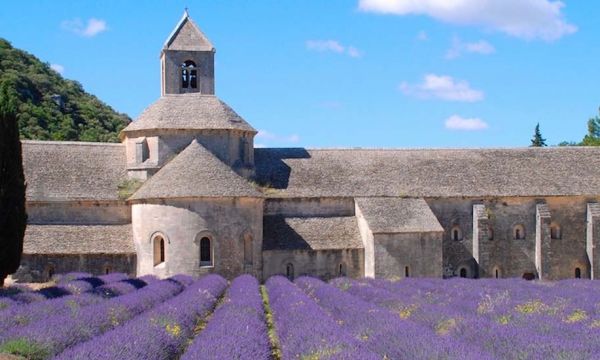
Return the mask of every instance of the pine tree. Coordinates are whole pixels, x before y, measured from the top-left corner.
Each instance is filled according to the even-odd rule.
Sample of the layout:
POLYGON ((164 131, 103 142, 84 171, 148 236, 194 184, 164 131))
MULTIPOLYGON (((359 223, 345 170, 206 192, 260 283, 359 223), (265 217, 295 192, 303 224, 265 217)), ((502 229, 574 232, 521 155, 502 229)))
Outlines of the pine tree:
POLYGON ((25 206, 25 193, 26 187, 23 170, 21 145, 16 115, 16 99, 10 88, 6 83, 1 83, 0 88, 0 286, 3 286, 5 278, 17 270, 20 263, 27 217, 25 206))
POLYGON ((540 129, 539 123, 538 123, 535 128, 534 136, 531 140, 531 147, 543 147, 547 146, 546 141, 542 136, 540 129))
POLYGON ((598 116, 589 119, 587 124, 588 128, 588 132, 582 140, 581 145, 586 146, 600 146, 600 116, 598 116))

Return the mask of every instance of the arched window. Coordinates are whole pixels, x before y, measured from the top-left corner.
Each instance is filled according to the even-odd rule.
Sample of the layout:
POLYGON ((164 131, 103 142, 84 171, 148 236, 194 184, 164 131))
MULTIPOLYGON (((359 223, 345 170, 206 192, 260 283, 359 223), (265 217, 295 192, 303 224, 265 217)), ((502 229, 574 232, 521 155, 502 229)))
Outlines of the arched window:
POLYGON ((580 279, 581 277, 581 270, 578 266, 576 269, 575 267, 575 278, 580 279))
POLYGON ((212 252, 211 239, 207 237, 202 237, 200 241, 200 266, 212 266, 212 252))
POLYGON ((410 271, 409 266, 405 266, 405 277, 410 277, 410 271))
POLYGON ((499 268, 500 267, 494 267, 493 269, 493 273, 494 277, 498 279, 499 278, 501 278, 501 272, 499 268))
POLYGON ((456 225, 452 227, 451 232, 451 237, 453 241, 458 241, 462 240, 462 231, 460 227, 461 226, 456 225))
POLYGON ((159 235, 158 235, 153 238, 153 246, 154 262, 154 266, 156 266, 165 262, 165 241, 163 237, 159 235))
POLYGON ((245 236, 244 234, 244 264, 247 265, 252 265, 253 261, 253 249, 252 241, 253 243, 252 237, 250 234, 246 234, 245 236))
POLYGON ((467 269, 465 268, 461 268, 459 274, 461 278, 467 278, 467 269))
POLYGON ((499 271, 497 268, 495 271, 495 278, 499 278, 499 271))
POLYGON ((528 281, 534 280, 535 278, 535 274, 531 272, 525 272, 522 277, 524 279, 528 281))
POLYGON ((293 264, 289 263, 286 266, 286 276, 291 282, 294 278, 294 268, 293 264))
POLYGON ((345 268, 344 264, 340 263, 338 267, 338 276, 345 276, 346 274, 345 268))
POLYGON ((494 238, 494 232, 492 227, 490 225, 488 228, 488 240, 493 240, 494 238))
POLYGON ((550 231, 551 239, 560 239, 561 237, 561 229, 559 225, 555 223, 552 223, 550 227, 550 231))
POLYGON ((515 225, 513 229, 513 238, 517 240, 520 240, 525 239, 525 231, 523 225, 515 225))
POLYGON ((197 72, 196 65, 192 60, 187 60, 180 66, 182 67, 181 72, 182 79, 181 86, 183 88, 190 88, 194 89, 197 88, 197 72))
POLYGON ((106 274, 110 274, 112 271, 112 267, 110 265, 106 265, 104 268, 104 273, 106 274))

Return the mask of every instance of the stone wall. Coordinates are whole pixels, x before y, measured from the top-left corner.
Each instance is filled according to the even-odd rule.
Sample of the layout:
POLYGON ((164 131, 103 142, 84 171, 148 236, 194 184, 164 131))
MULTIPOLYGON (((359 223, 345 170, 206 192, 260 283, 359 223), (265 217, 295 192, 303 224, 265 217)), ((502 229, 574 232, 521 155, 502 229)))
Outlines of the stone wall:
POLYGON ((101 202, 99 201, 72 201, 68 202, 27 202, 28 223, 33 224, 101 224, 105 225, 114 224, 126 224, 131 222, 131 210, 129 205, 124 202, 110 201, 101 202))
POLYGON ((184 199, 150 203, 138 203, 132 205, 133 233, 138 259, 138 275, 153 274, 164 277, 181 273, 195 275, 215 272, 230 279, 243 273, 250 273, 260 278, 262 273, 262 222, 263 200, 254 198, 205 198, 203 199, 184 199), (212 240, 213 254, 213 266, 200 266, 200 239, 205 236, 212 240), (154 257, 153 238, 157 233, 165 238, 165 262, 154 267, 154 257), (244 266, 244 236, 252 236, 252 266, 244 266))
POLYGON ((288 217, 323 217, 332 216, 336 217, 349 216, 353 216, 355 212, 354 198, 286 198, 282 199, 274 198, 265 200, 265 216, 270 215, 280 215, 288 217))
POLYGON ((362 249, 347 249, 343 250, 269 250, 263 251, 263 280, 274 275, 282 275, 286 276, 287 267, 290 263, 293 268, 293 278, 304 275, 316 276, 320 278, 326 280, 341 276, 346 276, 354 278, 359 278, 364 276, 364 253, 362 249), (340 264, 342 267, 340 273, 340 264))
POLYGON ((442 233, 409 233, 387 234, 374 234, 374 274, 376 278, 383 278, 394 279, 406 277, 407 275, 411 277, 442 277, 442 233))
POLYGON ((147 179, 146 174, 139 172, 146 171, 150 177, 155 171, 163 166, 189 145, 195 139, 222 161, 231 167, 243 176, 248 176, 252 174, 246 172, 254 167, 253 133, 234 130, 167 130, 150 130, 141 132, 146 136, 134 136, 125 138, 127 166, 131 178, 147 179), (136 144, 145 139, 148 147, 149 158, 142 164, 137 163, 138 159, 136 144))
POLYGON ((128 274, 131 276, 136 276, 136 254, 83 254, 79 255, 67 254, 24 254, 22 258, 20 268, 12 277, 19 282, 44 282, 49 280, 51 274, 56 274, 72 272, 86 272, 96 275, 101 275, 113 272, 120 272, 128 274))
POLYGON ((467 270, 467 276, 495 277, 497 271, 499 277, 522 277, 526 272, 539 276, 539 269, 543 269, 542 278, 551 279, 574 278, 576 268, 580 269, 582 277, 590 277, 590 267, 587 255, 586 241, 587 237, 587 204, 597 200, 584 197, 549 197, 543 198, 519 197, 469 199, 427 199, 430 206, 445 230, 444 239, 444 264, 445 276, 459 276, 461 267, 467 270), (452 229, 456 226, 460 227, 462 235, 458 241, 453 239, 452 229), (521 239, 515 239, 515 226, 522 226, 524 233, 521 239), (550 229, 556 226, 560 229, 558 238, 551 238, 550 229), (483 207, 475 218, 472 217, 478 206, 483 207), (536 259, 536 240, 538 245, 537 262, 536 259))

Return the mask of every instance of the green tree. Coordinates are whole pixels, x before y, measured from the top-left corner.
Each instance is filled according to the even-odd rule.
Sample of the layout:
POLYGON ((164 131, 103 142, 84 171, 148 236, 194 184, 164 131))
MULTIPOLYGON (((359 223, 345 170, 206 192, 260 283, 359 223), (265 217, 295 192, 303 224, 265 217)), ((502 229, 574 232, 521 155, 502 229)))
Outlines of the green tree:
POLYGON ((16 106, 17 100, 14 93, 8 84, 4 83, 0 85, 0 286, 3 286, 5 278, 17 270, 20 263, 23 246, 23 241, 27 218, 25 207, 25 193, 26 187, 23 170, 22 157, 22 152, 16 113, 16 106))
POLYGON ((543 147, 547 146, 546 141, 542 136, 540 129, 539 123, 538 122, 535 128, 533 139, 532 137, 531 142, 531 147, 543 147))
MULTIPOLYGON (((600 116, 596 116, 589 119, 587 124, 588 132, 582 140, 581 145, 586 146, 600 146, 600 116)), ((600 114, 600 109, 599 112, 600 114)))

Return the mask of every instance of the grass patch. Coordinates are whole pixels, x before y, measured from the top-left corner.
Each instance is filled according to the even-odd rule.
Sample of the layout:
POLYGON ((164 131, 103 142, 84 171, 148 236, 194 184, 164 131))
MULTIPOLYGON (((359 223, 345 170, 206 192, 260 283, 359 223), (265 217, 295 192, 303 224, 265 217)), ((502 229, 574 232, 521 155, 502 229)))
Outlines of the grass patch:
POLYGON ((118 195, 119 199, 124 200, 128 199, 134 193, 140 188, 143 183, 141 180, 135 179, 127 179, 118 184, 118 195))
POLYGON ((282 360, 282 353, 279 339, 276 332, 272 311, 270 307, 269 298, 265 285, 260 285, 261 296, 263 301, 263 305, 265 310, 265 316, 267 324, 268 333, 269 339, 271 346, 271 353, 274 360, 282 360))
POLYGON ((29 360, 43 360, 48 358, 52 352, 47 348, 36 343, 31 342, 22 338, 20 339, 11 340, 5 343, 0 346, 0 353, 6 353, 22 357, 29 360))

